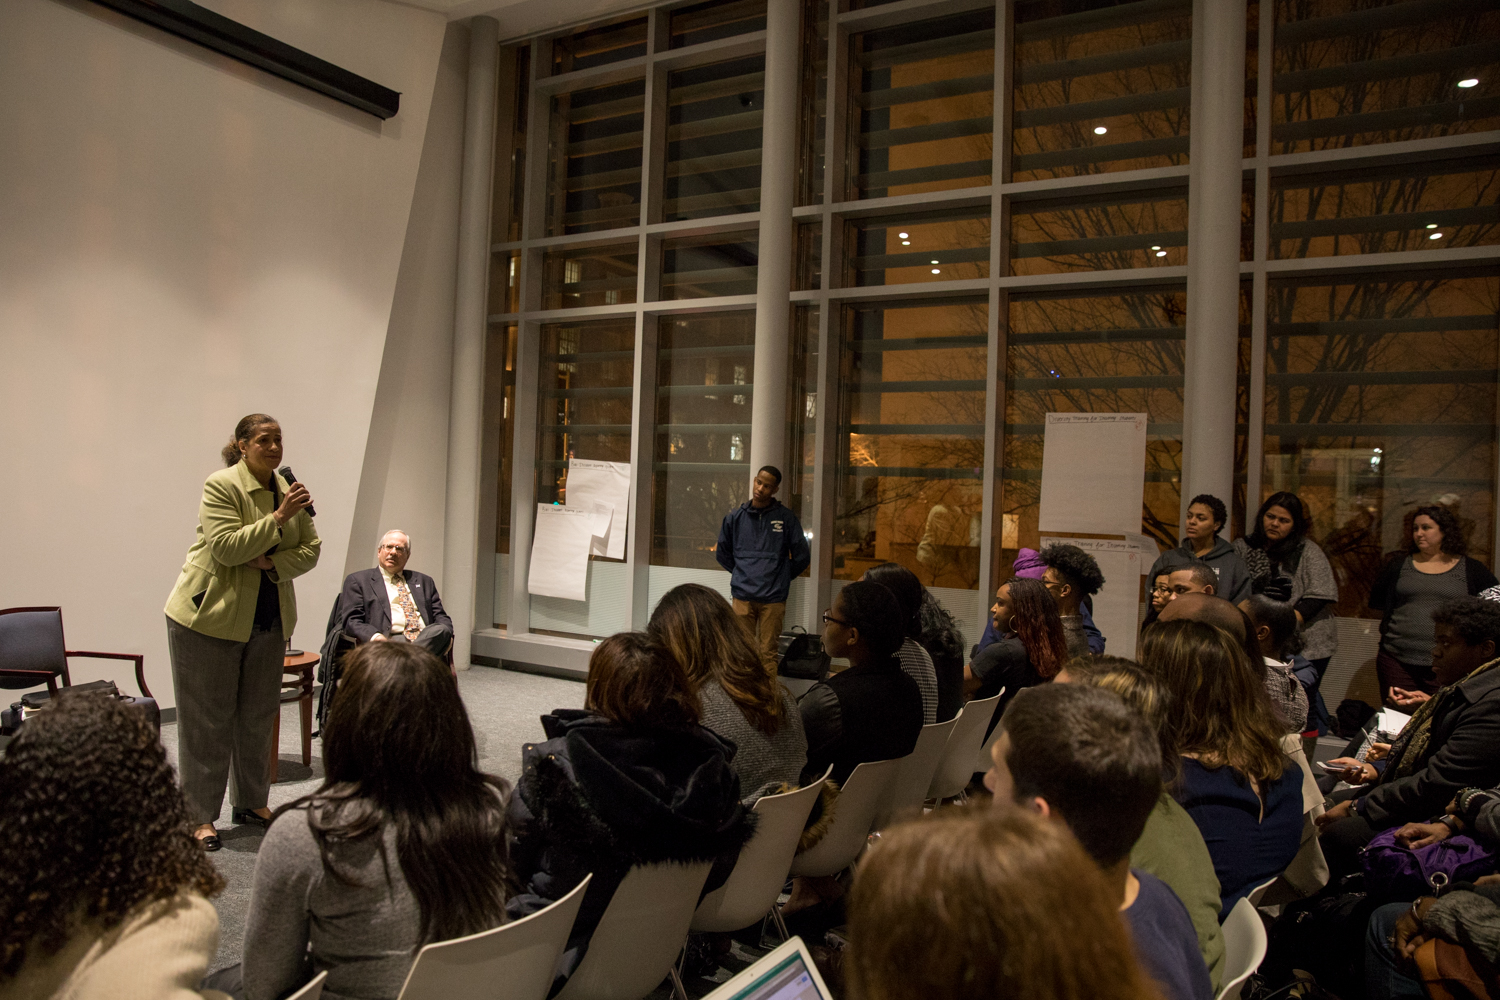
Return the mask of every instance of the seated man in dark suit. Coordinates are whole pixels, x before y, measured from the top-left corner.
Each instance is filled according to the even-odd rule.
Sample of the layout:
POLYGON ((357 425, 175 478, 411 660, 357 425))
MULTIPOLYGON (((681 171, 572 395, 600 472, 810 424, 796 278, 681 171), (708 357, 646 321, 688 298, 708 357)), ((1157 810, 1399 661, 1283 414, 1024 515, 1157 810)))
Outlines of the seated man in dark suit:
POLYGON ((405 569, 410 553, 409 537, 403 532, 394 529, 384 534, 377 552, 378 567, 353 573, 345 579, 340 602, 343 618, 343 629, 359 643, 374 641, 408 641, 424 646, 440 657, 445 656, 452 645, 454 630, 453 622, 444 610, 434 580, 426 574, 405 569))

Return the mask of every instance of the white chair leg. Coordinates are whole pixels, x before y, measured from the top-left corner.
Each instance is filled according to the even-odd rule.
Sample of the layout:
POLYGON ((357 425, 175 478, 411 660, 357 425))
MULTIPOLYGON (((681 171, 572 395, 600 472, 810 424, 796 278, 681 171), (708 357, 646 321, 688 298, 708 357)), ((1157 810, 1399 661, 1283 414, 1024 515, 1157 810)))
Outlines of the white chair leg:
POLYGON ((674 966, 669 969, 669 974, 673 984, 673 992, 676 1000, 689 1000, 687 995, 677 968, 674 966))
POLYGON ((779 905, 773 905, 771 912, 771 917, 782 942, 789 940, 790 935, 781 913, 779 905))

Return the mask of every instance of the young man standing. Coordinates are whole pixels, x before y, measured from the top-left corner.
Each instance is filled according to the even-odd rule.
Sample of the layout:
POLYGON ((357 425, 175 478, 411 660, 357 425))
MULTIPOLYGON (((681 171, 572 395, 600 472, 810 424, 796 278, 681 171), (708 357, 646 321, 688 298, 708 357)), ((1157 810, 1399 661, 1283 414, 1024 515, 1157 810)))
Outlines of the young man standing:
POLYGON ((993 766, 984 779, 999 807, 1018 806, 1065 824, 1108 879, 1119 886, 1122 914, 1128 925, 1141 966, 1156 980, 1167 1000, 1212 1000, 1213 990, 1189 913, 1173 891, 1153 875, 1130 868, 1130 854, 1160 796, 1162 787, 1161 745, 1147 722, 1112 692, 1099 688, 1054 683, 1019 691, 1000 722, 1002 733, 992 749, 993 766))
POLYGON ((802 528, 794 513, 774 498, 783 477, 774 466, 763 466, 754 477, 751 499, 724 517, 714 553, 719 564, 731 573, 731 591, 734 611, 749 631, 769 672, 775 674, 778 661, 778 646, 791 579, 800 574, 811 564, 810 549, 802 528))

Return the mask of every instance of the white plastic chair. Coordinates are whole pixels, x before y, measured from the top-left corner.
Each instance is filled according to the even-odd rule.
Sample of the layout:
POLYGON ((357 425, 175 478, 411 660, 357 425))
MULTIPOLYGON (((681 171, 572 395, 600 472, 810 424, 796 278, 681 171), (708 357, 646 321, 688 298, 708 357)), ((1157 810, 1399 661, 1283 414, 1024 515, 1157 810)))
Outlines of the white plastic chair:
POLYGON ((567 895, 535 913, 476 934, 423 946, 412 965, 400 995, 400 1000, 544 1000, 555 977, 555 969, 592 876, 589 875, 567 895))
POLYGON ((654 991, 669 973, 676 979, 675 962, 684 943, 702 889, 711 868, 709 861, 690 865, 665 864, 633 867, 618 887, 589 942, 585 956, 559 995, 557 1000, 639 1000, 654 991))
POLYGON ((1267 881, 1251 889, 1245 898, 1251 903, 1252 907, 1258 907, 1269 889, 1276 883, 1278 876, 1267 881))
POLYGON ((961 710, 926 794, 927 799, 943 800, 961 795, 975 773, 974 760, 985 738, 985 729, 1004 693, 1004 689, 990 698, 968 702, 961 710))
POLYGON ((824 776, 802 788, 784 793, 760 797, 753 808, 759 819, 753 837, 742 849, 734 868, 725 884, 702 899, 693 916, 690 929, 697 932, 731 932, 753 925, 771 912, 785 882, 804 826, 830 769, 824 776))
POLYGON ((834 876, 854 862, 865 847, 876 817, 888 799, 892 784, 902 760, 898 758, 884 761, 859 763, 842 787, 834 802, 832 822, 824 836, 813 846, 793 859, 790 874, 794 876, 834 876))
POLYGON ((1002 731, 997 723, 982 743, 974 764, 973 772, 981 773, 986 772, 993 766, 992 750, 994 745, 998 740, 1002 731))
POLYGON ((319 973, 300 989, 286 998, 286 1000, 319 1000, 328 974, 326 970, 319 973))
POLYGON ((894 818, 907 811, 920 811, 951 734, 958 722, 958 716, 945 722, 925 725, 919 735, 912 753, 902 758, 886 804, 877 818, 876 827, 883 828, 894 818))
POLYGON ((1243 898, 1234 905, 1222 926, 1225 948, 1223 984, 1216 1000, 1238 1000, 1242 985, 1264 960, 1268 945, 1266 930, 1259 913, 1248 898, 1243 898))

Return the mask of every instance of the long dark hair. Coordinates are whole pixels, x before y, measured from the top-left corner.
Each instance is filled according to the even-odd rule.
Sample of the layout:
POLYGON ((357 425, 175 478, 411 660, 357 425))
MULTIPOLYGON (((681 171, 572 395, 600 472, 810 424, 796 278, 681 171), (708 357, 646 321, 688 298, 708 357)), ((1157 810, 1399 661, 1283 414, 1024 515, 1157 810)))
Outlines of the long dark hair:
POLYGON ((673 588, 664 595, 653 612, 647 626, 647 633, 674 657, 697 689, 716 682, 743 712, 749 722, 764 733, 774 736, 781 726, 783 709, 780 685, 775 676, 767 671, 744 626, 739 623, 728 601, 719 592, 700 584, 688 583, 673 588))
POLYGON ((886 562, 870 568, 863 576, 864 580, 881 584, 891 592, 900 607, 905 638, 917 639, 922 633, 921 613, 922 599, 926 589, 912 571, 898 563, 886 562))
POLYGON ((263 413, 253 413, 243 417, 238 422, 228 442, 221 450, 221 455, 226 467, 233 467, 244 457, 239 443, 249 443, 256 429, 262 425, 279 423, 272 417, 263 413))
POLYGON ((193 824, 160 740, 141 712, 105 695, 62 691, 48 709, 28 721, 0 761, 0 979, 15 976, 33 949, 42 959, 56 954, 68 941, 80 919, 97 922, 106 930, 117 927, 136 907, 190 890, 208 896, 221 891, 225 884, 190 833, 193 824))
POLYGON ((305 808, 326 869, 346 885, 357 883, 333 861, 331 846, 370 835, 380 837, 386 823, 394 824, 399 865, 420 910, 420 943, 451 939, 495 927, 503 921, 512 883, 506 847, 504 816, 510 788, 504 779, 478 771, 474 732, 447 665, 426 649, 409 643, 373 642, 359 646, 345 658, 343 676, 325 728, 324 743, 325 780, 316 791, 277 810, 276 820, 291 809, 305 808))
POLYGON ((1467 544, 1462 524, 1454 512, 1445 507, 1436 505, 1420 506, 1412 513, 1407 525, 1406 539, 1408 553, 1418 552, 1413 536, 1414 519, 1419 516, 1426 516, 1435 522, 1442 534, 1440 550, 1448 555, 1463 556, 1467 554, 1467 544))
POLYGON ((1042 678, 1051 678, 1060 671, 1068 659, 1066 638, 1055 600, 1042 582, 1028 578, 1014 577, 1007 581, 1013 612, 1013 629, 1026 650, 1030 663, 1042 678))
POLYGON ((1280 745, 1283 728, 1239 640, 1226 630, 1197 621, 1179 619, 1157 623, 1145 631, 1139 658, 1142 665, 1165 685, 1173 697, 1173 707, 1164 724, 1180 754, 1193 756, 1209 767, 1230 766, 1256 780, 1271 780, 1281 776, 1289 762, 1280 745))
POLYGON ((1251 547, 1265 551, 1271 558, 1279 562, 1285 562, 1299 553, 1311 523, 1303 501, 1294 493, 1287 491, 1278 491, 1267 498, 1258 509, 1254 518, 1253 527, 1245 536, 1245 540, 1251 547), (1293 520, 1293 528, 1285 538, 1272 544, 1264 533, 1264 516, 1272 506, 1279 506, 1287 510, 1293 520))

